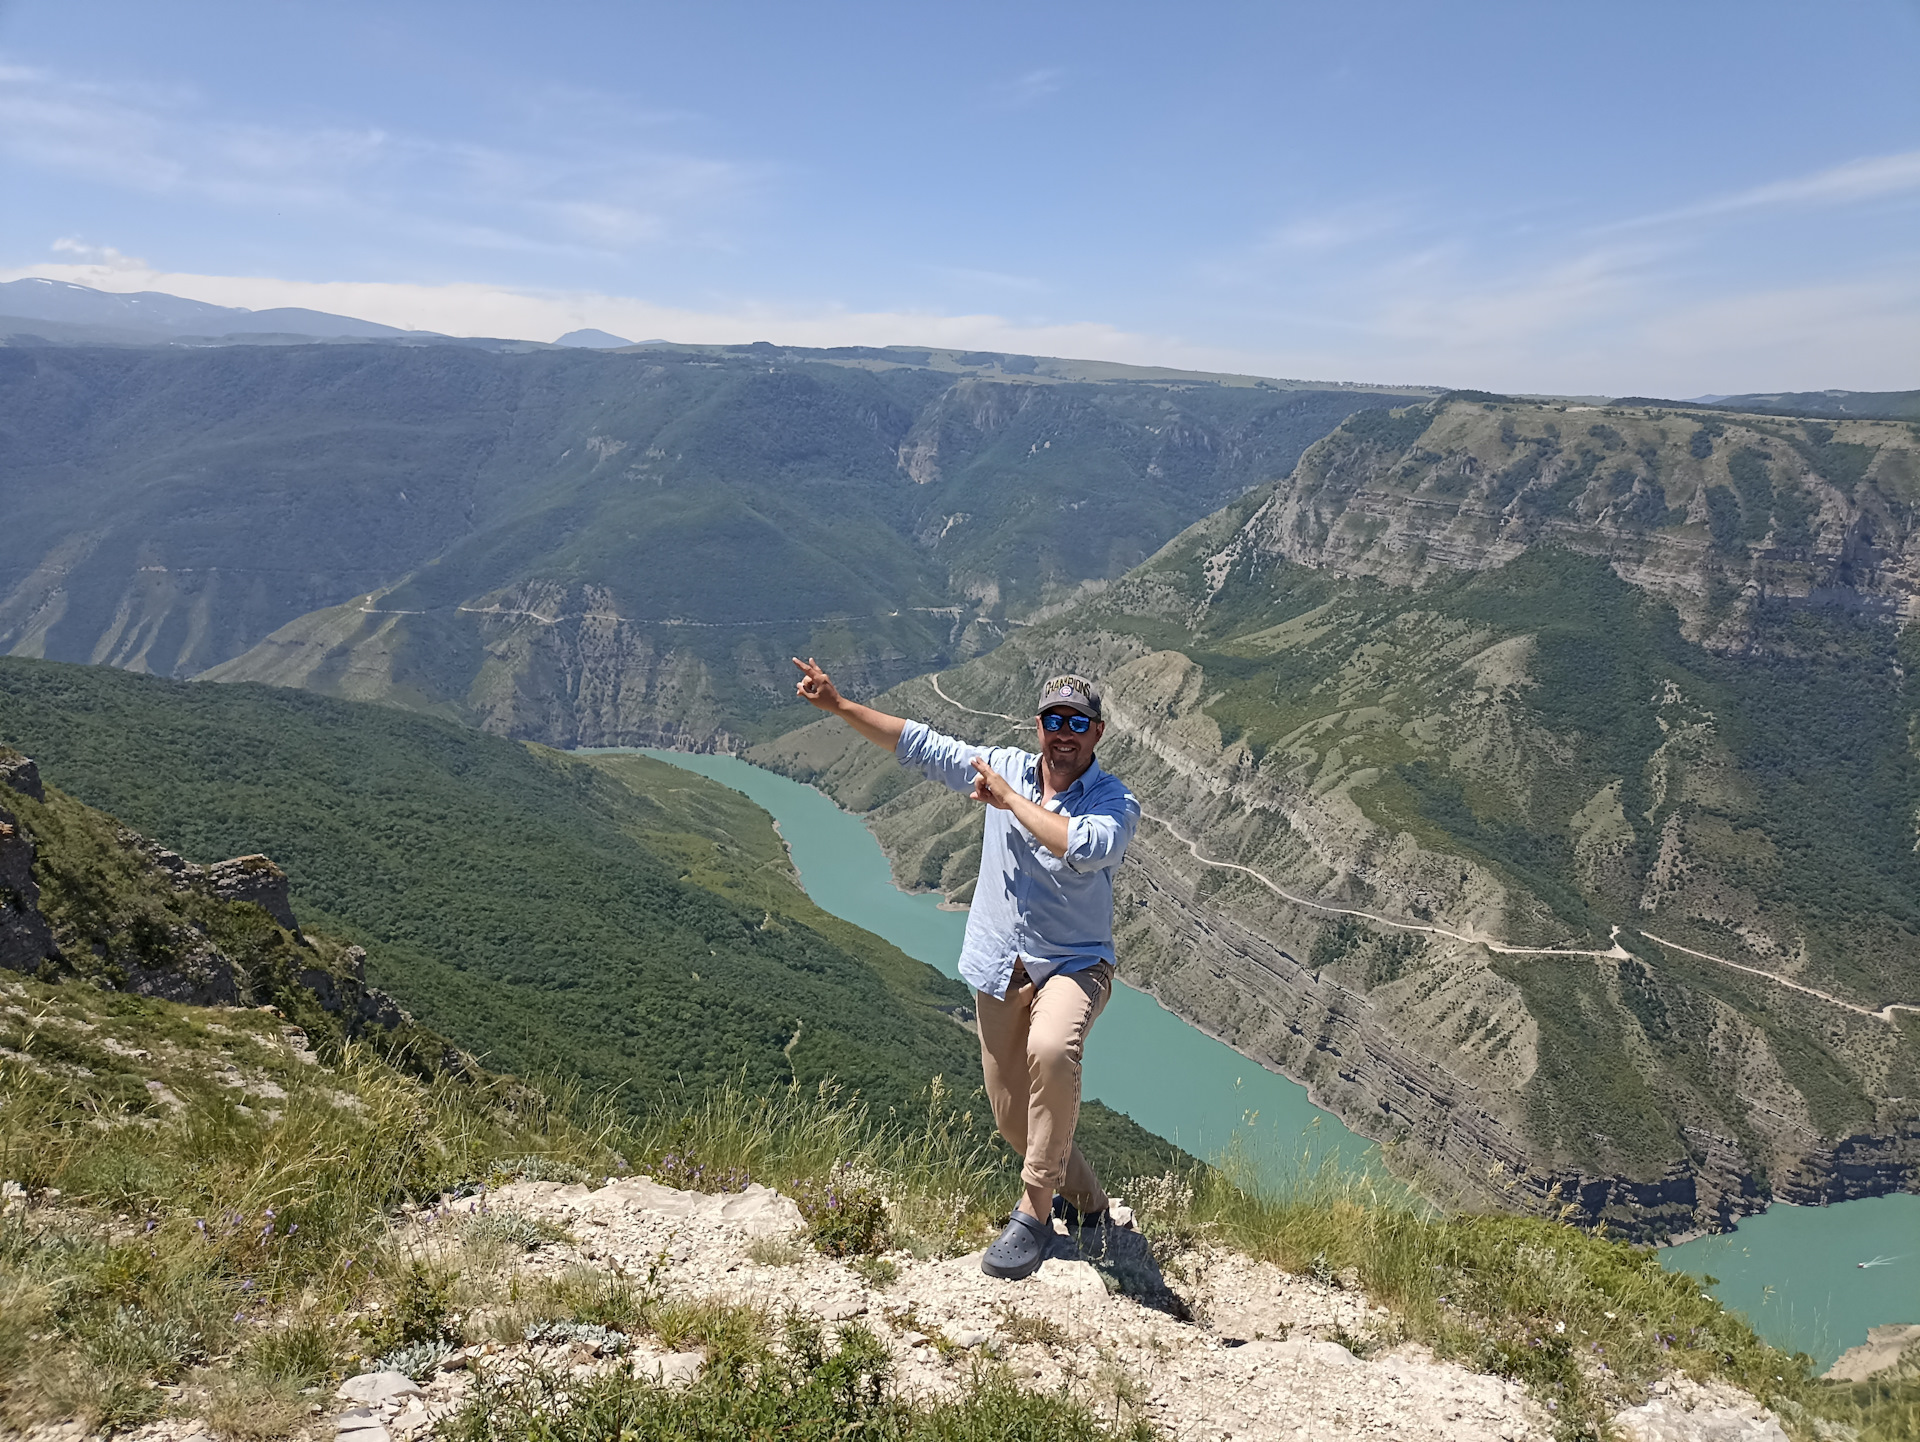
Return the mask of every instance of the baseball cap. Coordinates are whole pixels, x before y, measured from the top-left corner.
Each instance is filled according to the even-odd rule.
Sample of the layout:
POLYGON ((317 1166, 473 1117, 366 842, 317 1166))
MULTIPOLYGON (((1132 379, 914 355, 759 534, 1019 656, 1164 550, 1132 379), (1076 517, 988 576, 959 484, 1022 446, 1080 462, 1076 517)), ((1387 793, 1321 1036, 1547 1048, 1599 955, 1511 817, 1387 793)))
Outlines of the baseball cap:
POLYGON ((1041 688, 1035 714, 1057 707, 1070 707, 1095 720, 1102 720, 1101 694, 1095 683, 1075 674, 1065 674, 1048 679, 1041 688))

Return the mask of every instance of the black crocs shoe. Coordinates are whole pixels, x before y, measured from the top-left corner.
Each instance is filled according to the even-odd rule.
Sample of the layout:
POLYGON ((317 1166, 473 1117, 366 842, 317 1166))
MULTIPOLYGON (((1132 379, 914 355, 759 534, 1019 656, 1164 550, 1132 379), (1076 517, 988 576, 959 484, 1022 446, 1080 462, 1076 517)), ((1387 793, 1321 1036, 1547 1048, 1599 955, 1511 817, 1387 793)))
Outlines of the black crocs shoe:
POLYGON ((1046 1257, 1053 1235, 1051 1223, 1031 1217, 1016 1208, 1002 1235, 982 1254, 981 1271, 991 1277, 1009 1280, 1023 1279, 1037 1271, 1046 1257))
POLYGON ((1112 1220, 1108 1209, 1104 1208, 1096 1212, 1084 1213, 1057 1193, 1052 1202, 1052 1216, 1064 1223, 1070 1237, 1085 1251, 1090 1251, 1097 1255, 1104 1253, 1112 1220))
POLYGON ((1063 1222, 1070 1232, 1077 1232, 1083 1229, 1104 1229, 1112 1223, 1109 1212, 1105 1207, 1097 1212, 1083 1213, 1059 1194, 1055 1194, 1052 1204, 1052 1216, 1063 1222))

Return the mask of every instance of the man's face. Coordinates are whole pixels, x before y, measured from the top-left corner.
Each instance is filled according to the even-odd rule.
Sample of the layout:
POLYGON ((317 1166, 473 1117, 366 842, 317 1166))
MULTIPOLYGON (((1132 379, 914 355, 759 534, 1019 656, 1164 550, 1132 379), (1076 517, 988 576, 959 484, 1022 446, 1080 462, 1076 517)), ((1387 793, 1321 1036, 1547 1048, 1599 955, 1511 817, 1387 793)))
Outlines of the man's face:
POLYGON ((1076 709, 1064 706, 1050 708, 1036 717, 1036 730, 1041 754, 1052 768, 1072 772, 1084 770, 1091 760, 1104 727, 1104 722, 1092 721, 1085 733, 1075 733, 1065 719, 1081 715, 1076 709), (1053 731, 1046 730, 1046 717, 1054 714, 1063 718, 1060 729, 1053 731))

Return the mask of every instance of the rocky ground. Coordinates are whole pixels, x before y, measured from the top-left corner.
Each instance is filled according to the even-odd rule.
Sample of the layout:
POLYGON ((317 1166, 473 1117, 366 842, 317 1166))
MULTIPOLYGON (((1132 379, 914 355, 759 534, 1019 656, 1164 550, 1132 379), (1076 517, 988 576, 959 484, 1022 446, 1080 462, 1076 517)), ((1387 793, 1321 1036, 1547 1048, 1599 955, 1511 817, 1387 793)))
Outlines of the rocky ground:
MULTIPOLYGON (((977 1254, 935 1261, 890 1253, 891 1272, 827 1257, 792 1240, 802 1221, 793 1201, 761 1186, 722 1196, 678 1191, 640 1177, 598 1187, 526 1181, 419 1213, 401 1224, 405 1244, 431 1252, 476 1209, 558 1224, 573 1240, 545 1245, 518 1262, 526 1281, 583 1266, 654 1282, 669 1297, 744 1302, 774 1314, 800 1310, 831 1326, 859 1319, 889 1345, 904 1393, 930 1397, 959 1387, 979 1357, 991 1355, 1032 1388, 1067 1388, 1116 1421, 1144 1419, 1170 1438, 1208 1442, 1377 1437, 1402 1442, 1546 1442, 1555 1419, 1517 1384, 1468 1370, 1410 1343, 1393 1344, 1389 1314, 1337 1278, 1316 1281, 1226 1253, 1192 1250, 1158 1266, 1138 1233, 1118 1230, 1095 1266, 1063 1232, 1039 1273, 1020 1283, 997 1282, 980 1273, 977 1254)), ((413 1442, 461 1404, 477 1375, 624 1367, 672 1385, 698 1374, 699 1353, 662 1353, 639 1341, 624 1355, 604 1355, 580 1341, 558 1345, 486 1343, 455 1354, 422 1385, 393 1372, 350 1377, 333 1396, 316 1395, 305 1442, 413 1442)), ((1674 1379, 1614 1423, 1629 1442, 1787 1442, 1779 1423, 1738 1392, 1674 1379)), ((205 1422, 172 1420, 124 1434, 134 1442, 213 1442, 205 1422)), ((83 1432, 74 1426, 37 1429, 29 1442, 79 1442, 83 1432)))

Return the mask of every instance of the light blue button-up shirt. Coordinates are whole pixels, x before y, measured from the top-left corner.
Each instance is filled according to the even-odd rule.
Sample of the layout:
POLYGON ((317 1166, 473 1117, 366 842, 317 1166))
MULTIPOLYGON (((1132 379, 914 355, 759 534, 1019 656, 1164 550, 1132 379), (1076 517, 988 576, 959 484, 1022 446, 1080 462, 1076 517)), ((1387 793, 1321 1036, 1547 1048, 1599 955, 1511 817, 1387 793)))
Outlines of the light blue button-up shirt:
MULTIPOLYGON (((958 970, 970 985, 999 999, 1005 996, 1016 960, 1024 960, 1027 974, 1037 985, 1057 971, 1075 971, 1101 962, 1116 963, 1113 941, 1113 875, 1137 829, 1141 809, 1127 786, 1095 762, 1068 788, 1045 805, 1070 817, 1067 854, 1058 858, 1005 810, 987 806, 980 872, 968 919, 958 970)), ((1014 747, 981 748, 945 735, 919 722, 908 721, 895 751, 901 763, 957 791, 971 791, 976 778, 971 762, 978 757, 1029 799, 1039 804, 1042 793, 1037 755, 1014 747)))

